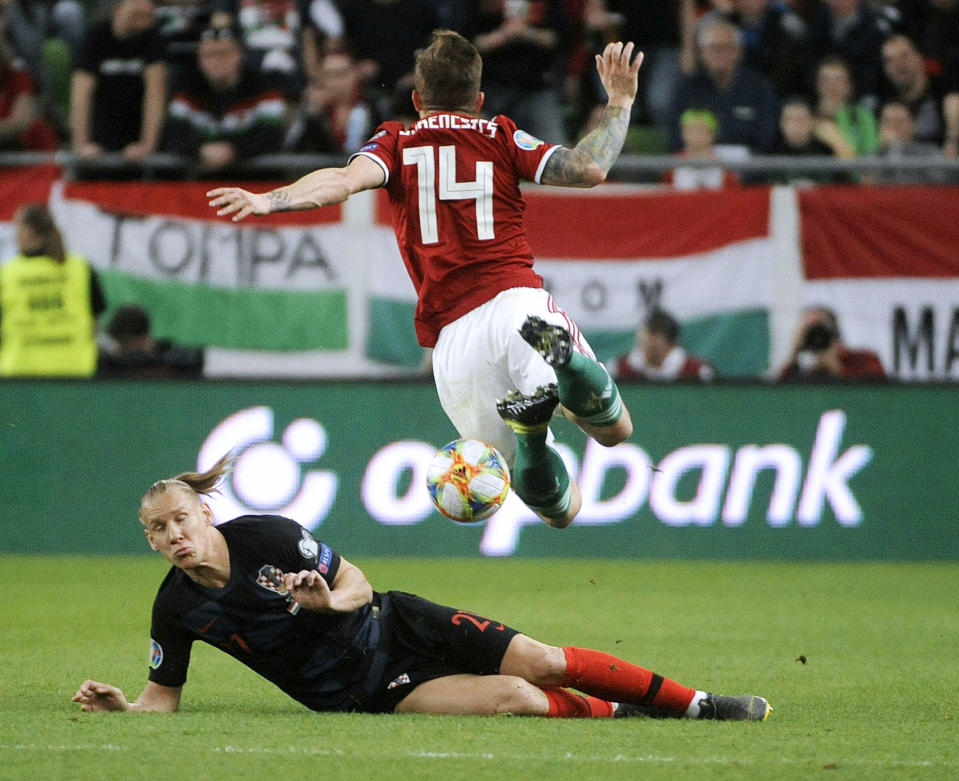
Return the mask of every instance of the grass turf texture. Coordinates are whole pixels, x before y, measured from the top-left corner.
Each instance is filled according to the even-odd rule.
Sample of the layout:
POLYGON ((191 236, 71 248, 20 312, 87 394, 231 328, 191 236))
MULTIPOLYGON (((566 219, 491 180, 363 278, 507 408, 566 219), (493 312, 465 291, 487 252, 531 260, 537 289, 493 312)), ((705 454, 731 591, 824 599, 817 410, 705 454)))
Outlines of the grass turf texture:
POLYGON ((730 694, 759 693, 777 708, 764 724, 671 721, 343 715, 311 713, 220 652, 197 642, 180 713, 171 715, 83 714, 69 699, 86 676, 115 683, 133 700, 146 681, 150 604, 166 567, 158 558, 0 557, 0 671, 0 778, 75 779, 195 778, 510 779, 742 778, 942 778, 959 776, 957 713, 959 612, 959 568, 954 564, 829 564, 564 560, 438 560, 382 559, 357 561, 377 589, 401 588, 503 620, 544 641, 605 649, 690 685, 730 694))

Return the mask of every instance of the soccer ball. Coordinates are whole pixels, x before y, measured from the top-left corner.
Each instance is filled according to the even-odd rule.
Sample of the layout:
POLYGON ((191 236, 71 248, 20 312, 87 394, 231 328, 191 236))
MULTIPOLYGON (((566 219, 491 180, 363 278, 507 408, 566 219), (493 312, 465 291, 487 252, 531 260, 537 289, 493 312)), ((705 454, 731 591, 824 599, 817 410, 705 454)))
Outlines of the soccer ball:
POLYGON ((431 499, 440 513, 457 522, 467 523, 484 520, 494 514, 505 500, 509 490, 510 480, 509 471, 504 458, 493 446, 475 439, 459 439, 449 443, 439 450, 430 462, 427 473, 427 485, 431 499))

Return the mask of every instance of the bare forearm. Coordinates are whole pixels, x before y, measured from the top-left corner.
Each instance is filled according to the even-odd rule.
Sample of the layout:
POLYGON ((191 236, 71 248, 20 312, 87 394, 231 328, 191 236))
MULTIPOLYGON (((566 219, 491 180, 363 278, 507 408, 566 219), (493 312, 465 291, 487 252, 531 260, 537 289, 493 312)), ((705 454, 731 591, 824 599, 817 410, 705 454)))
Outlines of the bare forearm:
POLYGON ((614 106, 607 106, 604 110, 600 123, 592 130, 576 145, 576 149, 584 152, 602 168, 607 174, 622 150, 628 129, 630 117, 630 107, 614 106))
POLYGON ((576 187, 590 187, 603 181, 621 152, 629 125, 630 108, 621 106, 607 106, 604 110, 599 124, 578 142, 572 150, 561 149, 554 153, 548 162, 541 178, 543 184, 576 187))
POLYGON ((352 194, 345 178, 345 168, 328 168, 311 172, 293 183, 268 192, 266 196, 273 212, 309 209, 343 202, 352 194))
POLYGON ((70 119, 72 142, 75 147, 88 143, 90 139, 90 118, 92 94, 94 86, 94 80, 87 73, 78 72, 73 75, 70 102, 70 119))
POLYGON ((154 69, 148 72, 144 94, 142 114, 143 118, 140 137, 141 142, 146 145, 152 150, 156 148, 159 140, 165 112, 166 76, 165 66, 161 65, 150 66, 154 69))
POLYGON ((338 573, 331 591, 330 608, 335 612, 351 612, 370 602, 373 595, 372 588, 362 571, 354 566, 350 566, 338 573))

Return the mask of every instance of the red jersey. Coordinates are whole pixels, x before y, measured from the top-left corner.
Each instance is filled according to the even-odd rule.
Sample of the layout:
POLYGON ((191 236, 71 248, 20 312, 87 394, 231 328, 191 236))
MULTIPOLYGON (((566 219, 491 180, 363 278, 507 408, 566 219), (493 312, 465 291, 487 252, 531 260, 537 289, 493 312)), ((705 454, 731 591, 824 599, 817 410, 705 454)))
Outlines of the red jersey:
POLYGON ((385 122, 357 153, 375 161, 384 169, 393 225, 399 249, 418 296, 415 324, 420 345, 434 347, 441 328, 507 289, 518 287, 542 287, 542 278, 532 270, 533 260, 522 219, 525 206, 519 186, 521 180, 539 181, 547 161, 559 146, 547 144, 518 129, 513 121, 501 115, 489 120, 455 112, 431 114, 407 129, 399 122, 385 122))

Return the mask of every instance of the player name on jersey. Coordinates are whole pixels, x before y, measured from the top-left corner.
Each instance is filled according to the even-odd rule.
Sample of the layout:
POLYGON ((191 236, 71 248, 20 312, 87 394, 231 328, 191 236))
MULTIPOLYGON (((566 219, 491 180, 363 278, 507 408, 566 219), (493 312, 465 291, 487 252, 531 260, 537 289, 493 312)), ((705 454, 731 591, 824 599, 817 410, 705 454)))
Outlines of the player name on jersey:
POLYGON ((456 114, 432 114, 416 122, 411 130, 400 131, 400 135, 413 135, 417 130, 424 129, 474 130, 494 138, 499 128, 495 121, 456 114))

